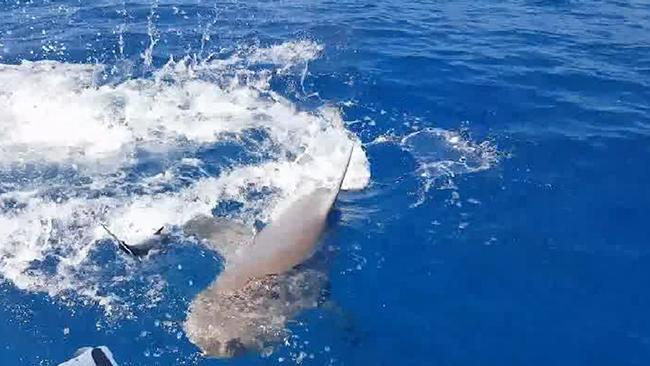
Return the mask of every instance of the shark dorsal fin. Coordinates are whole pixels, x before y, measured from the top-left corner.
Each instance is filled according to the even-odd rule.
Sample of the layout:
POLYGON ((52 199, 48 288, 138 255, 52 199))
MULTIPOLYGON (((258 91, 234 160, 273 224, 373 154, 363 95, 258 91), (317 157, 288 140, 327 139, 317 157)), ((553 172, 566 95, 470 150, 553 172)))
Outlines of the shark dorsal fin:
POLYGON ((155 231, 153 235, 162 235, 162 232, 164 228, 164 226, 160 227, 156 232, 155 231))

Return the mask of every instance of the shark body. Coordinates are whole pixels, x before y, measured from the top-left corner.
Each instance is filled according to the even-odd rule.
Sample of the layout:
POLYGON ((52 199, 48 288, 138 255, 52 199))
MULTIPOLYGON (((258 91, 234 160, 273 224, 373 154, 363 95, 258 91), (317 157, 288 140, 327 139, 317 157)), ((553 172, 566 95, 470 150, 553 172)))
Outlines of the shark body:
POLYGON ((206 356, 225 358, 253 350, 261 350, 282 339, 286 333, 286 323, 302 311, 318 306, 322 290, 327 282, 326 272, 300 265, 312 257, 326 225, 327 217, 338 195, 349 164, 352 151, 352 147, 346 158, 340 178, 334 187, 317 189, 297 199, 274 220, 253 237, 240 225, 228 226, 219 219, 202 216, 189 221, 184 227, 185 232, 205 241, 222 254, 225 261, 224 269, 210 286, 197 295, 190 305, 184 327, 188 338, 203 351, 206 356))
MULTIPOLYGON (((327 217, 333 206, 339 193, 348 168, 353 150, 351 146, 344 162, 341 176, 334 186, 317 188, 297 199, 276 218, 255 235, 251 229, 240 223, 205 215, 197 215, 182 226, 184 234, 198 239, 221 256, 225 262, 223 271, 211 284, 194 298, 190 305, 184 325, 187 337, 209 357, 228 358, 250 351, 260 351, 274 344, 286 335, 286 323, 302 311, 317 307, 322 299, 322 290, 327 284, 327 276, 324 270, 301 265, 313 256, 326 225, 327 217)), ((140 258, 169 241, 169 235, 160 228, 152 237, 131 246, 113 234, 106 226, 102 225, 121 251, 130 256, 140 258)))

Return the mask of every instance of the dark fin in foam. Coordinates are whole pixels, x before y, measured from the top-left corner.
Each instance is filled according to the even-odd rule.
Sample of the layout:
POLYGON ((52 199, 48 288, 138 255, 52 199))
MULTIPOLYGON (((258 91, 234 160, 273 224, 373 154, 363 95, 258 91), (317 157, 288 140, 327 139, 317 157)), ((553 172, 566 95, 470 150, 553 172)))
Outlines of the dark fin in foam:
POLYGON ((155 235, 162 235, 162 232, 164 228, 164 226, 160 227, 154 234, 155 235))
POLYGON ((134 257, 138 257, 143 255, 147 253, 138 253, 141 252, 135 249, 135 248, 130 246, 125 242, 117 237, 117 236, 108 229, 106 225, 102 224, 101 225, 104 229, 114 240, 117 244, 119 249, 123 252, 129 255, 134 257))
POLYGON ((136 255, 132 248, 127 244, 123 242, 118 242, 118 246, 120 250, 121 250, 125 253, 131 256, 136 256, 136 255))

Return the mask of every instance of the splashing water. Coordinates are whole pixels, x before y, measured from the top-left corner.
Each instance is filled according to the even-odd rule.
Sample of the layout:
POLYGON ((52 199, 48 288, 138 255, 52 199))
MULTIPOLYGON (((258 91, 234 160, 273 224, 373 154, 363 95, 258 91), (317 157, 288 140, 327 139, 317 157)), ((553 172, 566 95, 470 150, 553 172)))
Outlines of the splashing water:
POLYGON ((489 141, 478 143, 474 142, 462 130, 458 132, 432 128, 427 128, 408 135, 401 140, 401 144, 405 150, 411 153, 418 163, 417 172, 423 183, 417 202, 412 206, 420 206, 426 199, 426 194, 434 186, 445 189, 455 189, 453 178, 458 175, 472 173, 487 170, 499 161, 499 155, 496 146, 489 141))
POLYGON ((151 6, 149 15, 147 18, 147 32, 149 39, 149 43, 145 51, 141 54, 141 58, 143 59, 145 67, 149 69, 152 65, 153 59, 153 53, 154 49, 160 38, 159 32, 156 27, 155 23, 158 16, 157 14, 158 2, 154 1, 151 6))
POLYGON ((421 182, 416 202, 409 206, 413 208, 419 206, 427 200, 427 195, 432 188, 443 189, 456 189, 454 178, 461 175, 483 171, 489 169, 499 162, 502 156, 497 147, 491 140, 476 142, 470 136, 468 130, 464 128, 457 131, 453 131, 436 128, 422 128, 403 136, 397 136, 393 134, 380 135, 367 145, 390 144, 397 146, 412 156, 416 163, 416 167, 414 173, 421 182))
MULTIPOLYGON (((42 61, 0 66, 0 238, 0 275, 22 290, 45 292, 56 299, 75 293, 81 299, 94 301, 107 307, 123 302, 118 293, 98 280, 105 275, 103 267, 91 257, 105 235, 99 223, 106 223, 119 236, 129 242, 136 242, 151 234, 154 227, 179 225, 198 213, 209 214, 222 200, 241 204, 240 216, 244 221, 268 220, 295 196, 335 179, 341 169, 333 164, 341 160, 351 141, 360 146, 359 140, 347 131, 338 111, 326 106, 311 112, 301 110, 268 87, 270 78, 318 55, 322 47, 310 41, 287 42, 265 49, 243 50, 227 59, 215 59, 199 63, 186 59, 169 62, 149 78, 132 79, 110 84, 98 82, 106 69, 102 66, 42 61), (272 64, 275 68, 253 71, 245 67, 252 64, 272 64)), ((370 177, 368 162, 362 148, 357 147, 343 188, 360 189, 367 185, 370 177)))

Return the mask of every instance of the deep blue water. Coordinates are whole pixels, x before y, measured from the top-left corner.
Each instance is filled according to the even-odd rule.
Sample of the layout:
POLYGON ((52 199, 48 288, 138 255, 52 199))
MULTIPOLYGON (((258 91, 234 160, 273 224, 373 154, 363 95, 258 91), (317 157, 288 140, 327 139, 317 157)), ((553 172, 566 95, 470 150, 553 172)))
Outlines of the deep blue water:
MULTIPOLYGON (((107 345, 123 365, 220 364, 253 365, 296 363, 311 365, 644 365, 650 364, 650 225, 645 212, 650 202, 650 4, 643 1, 420 1, 406 2, 320 1, 226 2, 192 1, 99 1, 0 1, 0 63, 9 64, 38 60, 115 65, 107 79, 148 79, 170 59, 193 55, 200 59, 213 52, 229 55, 237 47, 263 47, 305 39, 323 46, 322 54, 303 69, 272 80, 271 88, 308 112, 326 104, 339 107, 347 128, 361 139, 370 163, 371 179, 365 190, 342 193, 336 208, 342 214, 325 240, 337 249, 330 271, 332 309, 318 309, 303 314, 292 328, 296 341, 280 346, 270 357, 251 355, 227 361, 201 359, 178 325, 189 299, 217 273, 213 258, 197 247, 178 247, 144 264, 141 273, 161 273, 172 284, 164 298, 182 300, 137 310, 134 316, 111 323, 98 304, 68 304, 39 291, 23 291, 7 280, 2 285, 0 338, 2 365, 57 365, 83 345, 107 345), (463 157, 490 163, 482 169, 427 170, 424 177, 421 164, 457 158, 431 131, 449 131, 480 151, 463 157), (141 56, 149 46, 151 33, 157 38, 150 64, 141 56), (417 131, 425 131, 423 141, 401 140, 417 131), (194 279, 194 288, 183 287, 187 277, 194 279)), ((136 294, 146 291, 147 281, 138 275, 113 292, 136 292, 132 301, 147 302, 136 294)), ((218 166, 220 157, 253 161, 233 148, 201 151, 218 166)), ((92 253, 100 261, 114 261, 115 254, 107 243, 92 253)), ((4 170, 3 182, 12 180, 13 170, 4 170)), ((218 210, 237 210, 225 201, 218 210)), ((9 133, 0 129, 0 139, 9 133)))

